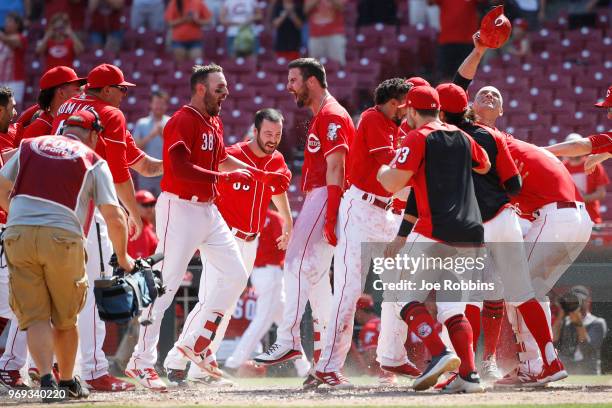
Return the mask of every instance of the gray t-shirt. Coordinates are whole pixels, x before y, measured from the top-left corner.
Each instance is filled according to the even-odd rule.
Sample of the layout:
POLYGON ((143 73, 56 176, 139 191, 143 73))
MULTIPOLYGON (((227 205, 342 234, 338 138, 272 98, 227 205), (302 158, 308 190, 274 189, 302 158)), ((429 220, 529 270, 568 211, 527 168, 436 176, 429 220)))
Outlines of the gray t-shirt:
MULTIPOLYGON (((11 201, 8 214, 7 226, 24 225, 44 226, 60 228, 84 235, 83 227, 87 221, 87 217, 90 213, 90 202, 93 198, 94 205, 98 206, 107 204, 120 207, 116 194, 111 173, 106 161, 100 159, 96 164, 87 174, 78 198, 75 212, 59 204, 29 196, 16 196, 11 201)), ((19 169, 19 162, 20 150, 13 155, 13 156, 0 170, 0 175, 15 183, 19 169)))
MULTIPOLYGON (((153 116, 149 115, 138 120, 133 130, 132 134, 135 140, 138 141, 146 137, 153 129, 155 122, 153 116)), ((163 143, 163 139, 158 136, 148 142, 142 149, 150 156, 157 159, 162 159, 163 143)), ((170 117, 164 114, 161 121, 163 126, 165 126, 170 117)))

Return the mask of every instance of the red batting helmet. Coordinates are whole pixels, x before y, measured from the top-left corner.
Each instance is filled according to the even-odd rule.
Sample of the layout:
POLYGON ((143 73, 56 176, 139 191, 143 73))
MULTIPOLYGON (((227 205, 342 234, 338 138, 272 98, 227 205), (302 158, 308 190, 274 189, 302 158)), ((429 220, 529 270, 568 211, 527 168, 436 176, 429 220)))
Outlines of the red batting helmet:
POLYGON ((513 27, 507 17, 503 14, 504 10, 504 6, 497 6, 484 16, 481 22, 480 29, 480 40, 487 48, 499 48, 507 41, 510 36, 513 27))

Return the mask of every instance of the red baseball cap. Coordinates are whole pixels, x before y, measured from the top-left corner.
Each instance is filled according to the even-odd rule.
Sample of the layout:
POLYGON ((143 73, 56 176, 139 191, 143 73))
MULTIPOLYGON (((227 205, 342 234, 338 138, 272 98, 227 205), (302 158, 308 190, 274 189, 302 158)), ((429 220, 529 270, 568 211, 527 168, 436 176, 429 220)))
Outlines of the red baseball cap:
POLYGON ((438 92, 430 86, 421 85, 421 86, 412 87, 406 96, 405 103, 399 106, 400 108, 407 107, 412 107, 416 109, 424 109, 422 110, 436 109, 440 109, 440 102, 438 92))
POLYGON ((116 66, 109 64, 101 64, 91 70, 87 78, 87 83, 89 88, 102 88, 106 86, 136 86, 135 84, 125 81, 122 71, 116 66))
POLYGON ((87 79, 78 77, 76 73, 72 68, 65 66, 58 66, 51 69, 44 73, 40 80, 40 90, 44 90, 53 88, 67 83, 78 82, 80 86, 87 82, 87 79))
POLYGON ((410 85, 414 87, 417 86, 431 86, 429 82, 423 78, 421 77, 415 76, 417 77, 412 77, 407 79, 405 82, 410 85))
POLYGON ((497 6, 484 16, 480 25, 480 40, 485 47, 494 48, 499 48, 507 41, 510 36, 513 27, 507 17, 503 14, 504 10, 504 6, 497 6))
POLYGON ((438 93, 442 111, 452 113, 463 113, 468 107, 468 97, 465 91, 457 85, 452 83, 442 83, 435 88, 438 93))
POLYGON ((612 107, 612 86, 610 86, 607 91, 607 92, 606 96, 604 100, 600 102, 595 104, 595 106, 604 108, 608 108, 612 107))
POLYGON ((362 294, 358 300, 356 306, 357 310, 370 310, 374 308, 374 302, 372 296, 368 294, 362 294))
POLYGON ((148 204, 157 202, 155 197, 150 191, 146 190, 138 190, 135 195, 136 201, 140 204, 148 204))
POLYGON ((95 115, 92 111, 88 110, 80 110, 67 118, 64 123, 64 126, 76 126, 85 129, 91 130, 95 129, 94 123, 95 123, 97 119, 95 115))

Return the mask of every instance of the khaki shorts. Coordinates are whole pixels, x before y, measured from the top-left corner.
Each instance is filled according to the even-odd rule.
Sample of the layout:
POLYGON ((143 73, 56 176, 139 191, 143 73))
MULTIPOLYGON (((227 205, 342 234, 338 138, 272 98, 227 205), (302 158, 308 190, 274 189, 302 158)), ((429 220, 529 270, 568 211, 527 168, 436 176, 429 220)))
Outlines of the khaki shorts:
POLYGON ((76 327, 78 313, 85 304, 88 282, 85 267, 86 259, 83 236, 66 230, 50 227, 28 226, 12 226, 7 228, 4 234, 4 244, 9 271, 10 294, 9 303, 17 318, 20 330, 25 330, 36 321, 51 321, 56 329, 64 330, 76 327))

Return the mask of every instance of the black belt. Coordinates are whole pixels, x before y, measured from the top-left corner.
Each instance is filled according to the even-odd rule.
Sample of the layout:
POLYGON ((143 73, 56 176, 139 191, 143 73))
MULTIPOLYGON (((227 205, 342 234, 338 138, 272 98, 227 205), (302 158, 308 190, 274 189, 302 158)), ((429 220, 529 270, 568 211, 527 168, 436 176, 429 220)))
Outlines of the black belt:
POLYGON ((373 200, 370 200, 370 194, 366 193, 365 192, 362 196, 363 201, 367 201, 373 205, 386 211, 389 210, 394 214, 399 215, 401 215, 401 210, 396 209, 390 206, 390 205, 392 201, 386 202, 377 198, 374 197, 373 200))

